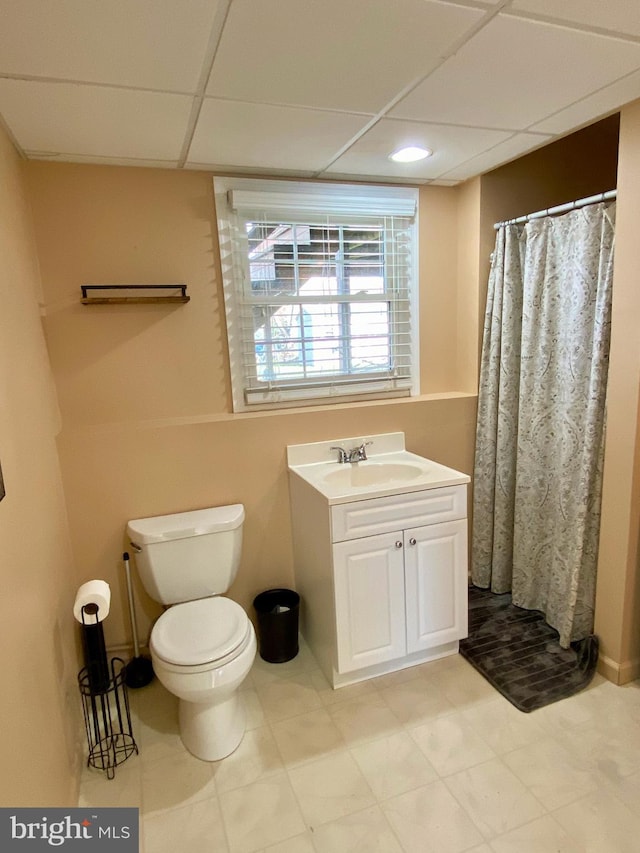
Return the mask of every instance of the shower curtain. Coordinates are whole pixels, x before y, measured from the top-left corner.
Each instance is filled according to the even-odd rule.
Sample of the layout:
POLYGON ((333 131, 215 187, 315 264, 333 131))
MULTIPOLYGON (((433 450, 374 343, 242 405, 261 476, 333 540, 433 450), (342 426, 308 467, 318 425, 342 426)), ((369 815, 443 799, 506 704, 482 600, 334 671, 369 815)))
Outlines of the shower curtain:
POLYGON ((600 203, 574 210, 564 215, 531 220, 525 225, 505 225, 499 229, 490 273, 482 352, 475 461, 472 548, 472 583, 497 593, 511 592, 514 605, 544 612, 547 622, 558 631, 563 648, 592 632, 599 526, 612 284, 615 204, 600 203))

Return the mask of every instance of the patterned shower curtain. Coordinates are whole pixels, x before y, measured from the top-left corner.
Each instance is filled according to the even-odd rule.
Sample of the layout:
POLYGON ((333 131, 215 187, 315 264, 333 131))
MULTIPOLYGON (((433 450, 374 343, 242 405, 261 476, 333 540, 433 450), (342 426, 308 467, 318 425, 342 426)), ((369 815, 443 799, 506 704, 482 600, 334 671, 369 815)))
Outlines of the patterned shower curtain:
POLYGON ((562 647, 590 635, 593 625, 604 437, 606 386, 609 352, 615 205, 598 203, 562 215, 531 220, 524 226, 509 225, 499 228, 490 273, 482 353, 475 460, 472 549, 472 583, 498 593, 511 592, 514 605, 544 612, 548 623, 559 632, 562 647))

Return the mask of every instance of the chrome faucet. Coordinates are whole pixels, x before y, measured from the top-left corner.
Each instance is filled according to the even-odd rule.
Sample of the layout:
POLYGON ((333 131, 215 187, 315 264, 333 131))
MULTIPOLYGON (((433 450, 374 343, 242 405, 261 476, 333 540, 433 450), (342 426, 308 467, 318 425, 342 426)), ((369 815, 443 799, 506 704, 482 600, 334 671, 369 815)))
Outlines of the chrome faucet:
POLYGON ((339 446, 333 446, 329 449, 338 451, 338 461, 340 464, 345 463, 349 461, 349 455, 343 447, 339 446))
POLYGON ((334 446, 329 449, 338 451, 338 463, 355 463, 367 460, 366 447, 371 445, 372 441, 361 442, 361 444, 347 451, 342 447, 338 446, 334 446))

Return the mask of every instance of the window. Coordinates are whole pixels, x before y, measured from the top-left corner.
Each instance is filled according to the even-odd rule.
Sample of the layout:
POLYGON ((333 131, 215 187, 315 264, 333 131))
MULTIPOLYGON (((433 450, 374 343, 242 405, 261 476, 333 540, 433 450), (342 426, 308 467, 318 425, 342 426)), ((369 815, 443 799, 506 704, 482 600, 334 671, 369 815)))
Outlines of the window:
POLYGON ((235 411, 404 395, 416 392, 416 332, 411 323, 416 263, 416 190, 397 187, 377 187, 216 178, 215 187, 235 411))

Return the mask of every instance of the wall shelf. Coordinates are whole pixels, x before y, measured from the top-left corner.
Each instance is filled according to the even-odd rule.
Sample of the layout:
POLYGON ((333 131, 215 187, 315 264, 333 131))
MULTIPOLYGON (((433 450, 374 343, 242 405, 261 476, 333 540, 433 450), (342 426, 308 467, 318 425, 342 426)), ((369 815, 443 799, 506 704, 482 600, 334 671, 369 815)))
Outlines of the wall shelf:
POLYGON ((163 304, 183 304, 190 301, 190 297, 186 295, 186 285, 180 284, 170 284, 166 285, 87 285, 81 286, 82 297, 80 302, 85 305, 112 304, 140 304, 144 303, 163 304))

